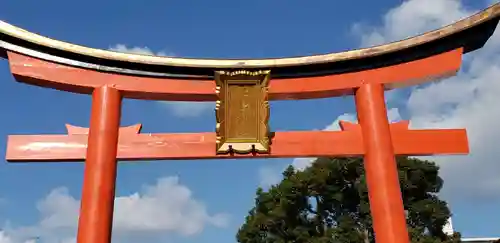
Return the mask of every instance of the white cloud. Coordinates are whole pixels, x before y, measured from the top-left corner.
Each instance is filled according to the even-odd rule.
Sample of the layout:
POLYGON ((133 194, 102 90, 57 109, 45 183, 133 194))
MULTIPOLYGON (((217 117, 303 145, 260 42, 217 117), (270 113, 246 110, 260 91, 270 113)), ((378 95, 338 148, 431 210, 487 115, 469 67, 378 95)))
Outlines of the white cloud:
POLYGON ((122 44, 117 44, 113 46, 108 49, 114 51, 118 52, 135 54, 148 55, 167 56, 173 56, 173 54, 165 52, 166 51, 160 51, 156 53, 151 50, 150 48, 146 47, 127 47, 126 45, 122 44))
POLYGON ((215 114, 215 102, 187 102, 178 101, 174 102, 161 102, 159 103, 170 109, 173 114, 178 117, 184 118, 188 118, 197 117, 201 115, 211 111, 215 114))
MULTIPOLYGON (((150 235, 167 236, 173 234, 184 236, 191 236, 201 233, 206 226, 223 227, 228 225, 229 216, 223 213, 210 215, 205 205, 193 197, 192 191, 180 183, 178 177, 166 177, 158 180, 156 184, 145 186, 141 191, 125 196, 118 196, 115 200, 115 208, 113 233, 115 238, 123 235, 146 234, 150 235)), ((21 227, 12 227, 7 224, 0 233, 0 243, 27 243, 31 240, 36 239, 40 242, 50 243, 75 242, 75 236, 80 202, 69 194, 67 188, 55 188, 44 198, 37 203, 37 208, 40 214, 40 220, 35 226, 21 227)))
MULTIPOLYGON (((412 88, 407 100, 394 102, 394 97, 401 98, 398 94, 393 93, 388 101, 403 105, 399 107, 409 113, 412 128, 467 128, 471 153, 466 156, 437 156, 430 159, 437 161, 441 168, 441 174, 446 182, 441 194, 448 199, 454 198, 460 200, 480 200, 486 198, 498 198, 498 192, 500 188, 500 180, 498 173, 500 166, 497 159, 500 155, 497 141, 500 137, 500 110, 497 105, 500 101, 500 30, 497 30, 483 49, 467 54, 464 62, 464 66, 458 76, 427 85, 412 88)), ((360 38, 362 46, 370 46, 401 39, 447 25, 480 10, 466 8, 460 0, 409 0, 390 10, 384 15, 382 26, 368 26, 357 24, 353 26, 353 30, 360 38)), ((308 161, 297 159, 292 163, 301 167, 308 165, 308 161)), ((336 120, 354 117, 354 115, 344 114, 336 120)), ((395 91, 400 94, 405 92, 395 91)))
MULTIPOLYGON (((0 231, 0 243, 15 243, 18 241, 15 241, 4 232, 2 231, 0 231)), ((35 243, 37 242, 33 239, 28 239, 30 240, 22 241, 22 243, 35 243)), ((61 243, 65 243, 67 242, 63 242, 61 243)), ((69 243, 68 241, 67 243, 69 243)))
POLYGON ((0 232, 0 243, 13 243, 11 239, 3 232, 0 232))
POLYGON ((352 25, 354 33, 358 34, 361 39, 361 46, 371 46, 404 39, 434 29, 438 28, 456 21, 467 16, 471 15, 474 11, 469 11, 462 5, 460 0, 407 0, 397 7, 389 10, 383 17, 383 25, 376 27, 359 24, 352 25))
MULTIPOLYGON (((215 102, 181 102, 159 101, 158 103, 162 105, 171 111, 175 116, 183 118, 190 118, 199 116, 215 109, 215 102)), ((156 52, 158 53, 153 52, 150 48, 146 47, 128 47, 123 44, 118 44, 109 48, 110 50, 119 52, 128 53, 148 55, 167 56, 175 56, 171 53, 168 53, 164 51, 156 52)))

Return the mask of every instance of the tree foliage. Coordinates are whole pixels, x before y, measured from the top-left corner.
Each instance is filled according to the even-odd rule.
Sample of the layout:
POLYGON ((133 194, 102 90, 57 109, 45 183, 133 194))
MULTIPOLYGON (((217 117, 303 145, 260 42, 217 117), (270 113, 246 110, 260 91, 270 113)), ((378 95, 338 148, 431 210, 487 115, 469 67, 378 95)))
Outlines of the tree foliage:
MULTIPOLYGON (((363 243, 374 242, 374 237, 370 212, 363 162, 362 158, 320 158, 303 171, 296 171, 291 165, 283 173, 283 179, 279 184, 272 186, 266 191, 259 187, 256 193, 255 204, 237 234, 237 241, 243 243, 300 243, 304 242, 313 243, 363 243)), ((445 202, 439 199, 436 195, 444 184, 438 173, 439 168, 433 163, 428 161, 404 157, 397 158, 399 170, 399 176, 404 205, 407 212, 407 222, 412 243, 449 243, 460 242, 460 234, 448 236, 441 230, 450 216, 450 212, 445 202)))

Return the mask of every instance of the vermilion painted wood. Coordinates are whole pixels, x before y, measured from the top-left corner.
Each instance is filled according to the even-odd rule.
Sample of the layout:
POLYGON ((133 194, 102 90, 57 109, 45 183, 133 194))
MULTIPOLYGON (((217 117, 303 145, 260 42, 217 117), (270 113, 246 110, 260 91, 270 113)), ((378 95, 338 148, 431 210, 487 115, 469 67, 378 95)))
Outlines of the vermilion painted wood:
MULTIPOLYGON (((79 93, 90 94, 94 88, 107 85, 122 91, 123 97, 154 100, 201 101, 215 101, 215 82, 208 80, 189 80, 169 78, 158 78, 122 75, 62 65, 26 56, 8 51, 8 55, 11 71, 18 81, 51 88, 79 93)), ((272 79, 269 87, 270 99, 274 100, 287 99, 309 99, 339 96, 353 93, 353 89, 367 83, 385 84, 386 89, 414 84, 453 75, 460 69, 463 49, 461 48, 423 59, 391 66, 363 71, 314 77, 283 79, 272 79)))
MULTIPOLYGON (((120 133, 117 158, 121 160, 149 160, 172 159, 211 159, 234 158, 271 158, 294 157, 313 157, 356 156, 364 154, 363 138, 359 125, 343 122, 344 131, 299 131, 277 132, 272 140, 271 154, 241 155, 216 155, 215 148, 216 133, 143 134, 120 133)), ((84 160, 88 135, 82 134, 80 135, 9 135, 8 140, 6 157, 9 162, 52 161, 79 161, 84 160)), ((469 153, 466 131, 462 129, 430 130, 407 130, 407 122, 403 122, 391 124, 391 134, 395 153, 401 155, 463 154, 469 153)))
MULTIPOLYGON (((356 90, 355 97, 357 112, 365 149, 364 158, 364 164, 370 207, 375 235, 375 241, 379 243, 405 243, 409 242, 409 238, 399 179, 398 170, 395 158, 394 144, 392 140, 391 131, 387 116, 384 94, 384 89, 382 85, 370 83, 362 86, 356 90)), ((402 126, 398 126, 394 131, 402 131, 402 126)), ((430 141, 431 144, 438 145, 435 141, 430 141)))
MULTIPOLYGON (((70 125, 71 124, 66 124, 66 127, 68 135, 88 135, 89 131, 89 128, 82 127, 70 125)), ((119 130, 120 134, 125 134, 129 135, 138 134, 142 128, 142 124, 135 124, 135 125, 124 127, 120 127, 119 130)))
POLYGON ((119 91, 108 86, 104 86, 95 89, 92 96, 92 104, 90 124, 88 135, 88 148, 86 151, 86 157, 80 210, 77 235, 77 242, 82 243, 90 242, 95 243, 110 243, 111 241, 117 169, 117 162, 116 158, 120 124, 121 108, 121 96, 119 91))

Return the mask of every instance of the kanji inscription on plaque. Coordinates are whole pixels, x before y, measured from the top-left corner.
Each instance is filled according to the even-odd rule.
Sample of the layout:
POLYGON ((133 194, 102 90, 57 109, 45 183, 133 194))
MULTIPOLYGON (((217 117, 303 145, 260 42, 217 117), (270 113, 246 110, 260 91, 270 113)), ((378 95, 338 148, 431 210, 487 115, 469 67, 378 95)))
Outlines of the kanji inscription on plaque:
POLYGON ((270 110, 268 100, 268 87, 270 76, 270 71, 250 71, 243 70, 239 71, 218 71, 215 73, 217 101, 216 102, 216 131, 217 135, 216 148, 217 153, 229 153, 231 152, 244 154, 253 152, 260 153, 265 153, 269 152, 269 132, 268 123, 270 110))

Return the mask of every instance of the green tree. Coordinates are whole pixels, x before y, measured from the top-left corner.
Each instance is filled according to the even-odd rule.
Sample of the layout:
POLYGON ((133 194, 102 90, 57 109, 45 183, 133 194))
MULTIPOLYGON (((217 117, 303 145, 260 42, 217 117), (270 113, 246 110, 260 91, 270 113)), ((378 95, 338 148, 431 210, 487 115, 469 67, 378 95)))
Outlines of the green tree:
MULTIPOLYGON (((366 243, 374 241, 363 162, 362 158, 319 158, 311 166, 302 171, 297 171, 291 165, 283 173, 283 179, 279 184, 272 186, 266 191, 261 188, 257 189, 254 208, 250 210, 249 214, 237 234, 237 240, 241 243, 366 243)), ((412 243, 449 243, 460 242, 459 232, 450 237, 443 233, 442 229, 451 214, 445 202, 439 199, 436 194, 442 189, 443 181, 438 175, 439 168, 433 163, 428 161, 404 157, 397 158, 399 170, 399 176, 405 209, 407 210, 407 222, 412 243)))

